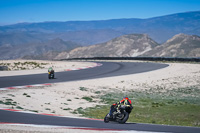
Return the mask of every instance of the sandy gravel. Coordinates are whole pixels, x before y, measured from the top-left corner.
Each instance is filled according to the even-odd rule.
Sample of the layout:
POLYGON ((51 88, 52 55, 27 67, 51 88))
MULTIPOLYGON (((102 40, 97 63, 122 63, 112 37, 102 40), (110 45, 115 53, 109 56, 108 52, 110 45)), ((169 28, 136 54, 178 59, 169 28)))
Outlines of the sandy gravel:
MULTIPOLYGON (((78 114, 73 114, 78 108, 82 107, 83 109, 87 107, 92 107, 98 104, 101 104, 98 99, 92 99, 96 102, 90 102, 81 98, 86 97, 93 97, 98 94, 97 91, 103 92, 121 91, 126 95, 128 91, 137 90, 143 90, 143 91, 160 86, 166 89, 176 89, 179 87, 183 87, 200 86, 200 64, 176 63, 168 63, 169 67, 157 70, 136 74, 121 76, 112 77, 96 79, 76 81, 63 83, 56 83, 51 86, 47 87, 38 87, 22 89, 18 89, 6 91, 1 91, 0 98, 3 102, 7 99, 11 99, 17 103, 17 106, 6 105, 0 103, 0 108, 12 108, 16 109, 16 107, 19 106, 23 108, 23 110, 29 111, 33 110, 39 113, 54 113, 59 115, 72 116, 78 116, 78 114), (28 94, 31 97, 27 97, 28 94)), ((72 67, 75 63, 74 67, 75 66, 89 65, 85 62, 73 62, 70 66, 69 63, 65 63, 69 65, 64 67, 72 67)), ((35 70, 29 70, 30 73, 35 72, 35 70)), ((25 71, 20 71, 20 73, 25 73, 25 71)), ((59 68, 62 66, 56 66, 59 68)))
POLYGON ((52 127, 34 126, 36 127, 32 126, 28 126, 16 125, 1 125, 0 123, 0 133, 103 133, 101 132, 106 133, 118 133, 118 131, 105 131, 91 130, 75 129, 70 129, 70 127, 52 127))

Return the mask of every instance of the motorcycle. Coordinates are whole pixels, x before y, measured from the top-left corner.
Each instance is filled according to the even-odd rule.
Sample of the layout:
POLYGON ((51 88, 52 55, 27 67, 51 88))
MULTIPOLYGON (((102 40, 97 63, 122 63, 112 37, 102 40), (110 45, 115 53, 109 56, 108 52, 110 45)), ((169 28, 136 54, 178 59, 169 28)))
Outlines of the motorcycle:
POLYGON ((50 79, 54 79, 54 71, 50 71, 52 72, 48 72, 48 78, 50 79))
POLYGON ((109 115, 109 113, 105 116, 104 121, 106 123, 110 122, 108 121, 113 121, 117 122, 121 124, 123 124, 128 120, 129 116, 129 115, 131 112, 133 108, 132 106, 128 107, 124 105, 120 105, 119 110, 114 111, 112 114, 112 116, 109 115))

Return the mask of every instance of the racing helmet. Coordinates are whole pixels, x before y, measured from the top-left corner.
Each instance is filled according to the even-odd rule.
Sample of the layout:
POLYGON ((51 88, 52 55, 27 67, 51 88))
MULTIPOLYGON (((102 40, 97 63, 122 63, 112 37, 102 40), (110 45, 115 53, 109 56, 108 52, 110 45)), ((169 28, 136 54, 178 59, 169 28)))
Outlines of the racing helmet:
POLYGON ((125 100, 127 100, 130 99, 126 96, 122 98, 125 100))

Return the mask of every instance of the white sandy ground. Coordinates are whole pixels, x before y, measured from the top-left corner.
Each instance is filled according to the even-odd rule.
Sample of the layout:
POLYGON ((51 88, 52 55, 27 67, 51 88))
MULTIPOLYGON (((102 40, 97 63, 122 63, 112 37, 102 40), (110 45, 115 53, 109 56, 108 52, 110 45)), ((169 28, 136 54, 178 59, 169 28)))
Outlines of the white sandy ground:
POLYGON ((69 127, 50 127, 46 126, 45 128, 45 126, 27 125, 0 125, 0 132, 3 133, 165 133, 163 132, 159 132, 143 131, 130 130, 126 131, 113 131, 107 130, 109 131, 105 130, 107 131, 102 130, 98 131, 99 130, 80 129, 72 129, 69 127))
MULTIPOLYGON (((21 89, 16 89, 4 91, 0 91, 0 100, 4 101, 7 99, 11 99, 16 102, 18 106, 22 107, 24 111, 29 111, 31 110, 38 111, 38 113, 53 113, 58 115, 71 116, 80 116, 77 114, 71 112, 73 112, 80 107, 84 108, 89 107, 93 107, 100 104, 100 99, 93 98, 94 102, 89 102, 81 98, 84 97, 92 97, 98 95, 96 91, 104 92, 121 91, 126 95, 128 91, 141 90, 145 91, 151 88, 161 87, 165 89, 165 90, 189 87, 194 86, 200 86, 200 64, 194 63, 195 64, 183 63, 166 63, 170 65, 168 67, 157 70, 136 74, 104 78, 87 80, 76 81, 70 82, 57 83, 47 87, 37 87, 21 89), (83 90, 79 89, 83 86, 83 90), (31 97, 27 97, 28 94, 31 97)), ((79 67, 84 66, 89 64, 86 62, 63 62, 65 63, 56 62, 57 67, 61 68, 61 65, 59 67, 59 63, 66 67, 64 69, 69 69, 73 66, 77 66, 79 67)), ((17 109, 15 106, 0 104, 0 108, 12 108, 17 109)), ((28 72, 20 71, 20 74, 35 73, 35 70, 29 70, 28 72)), ((9 73, 4 71, 0 73, 5 75, 16 74, 17 73, 9 73)), ((5 128, 5 125, 0 125, 0 132, 5 128)), ((51 132, 67 132, 65 131, 56 131, 51 132)), ((96 131, 90 131, 93 132, 98 132, 96 131)), ((12 125, 10 128, 12 129, 12 125)), ((134 99, 133 102, 134 105, 134 99)))

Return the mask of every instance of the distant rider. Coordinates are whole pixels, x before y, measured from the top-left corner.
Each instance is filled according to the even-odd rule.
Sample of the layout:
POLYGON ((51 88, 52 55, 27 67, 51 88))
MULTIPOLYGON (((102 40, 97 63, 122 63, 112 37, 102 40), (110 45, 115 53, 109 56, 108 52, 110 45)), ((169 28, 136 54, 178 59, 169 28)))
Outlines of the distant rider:
POLYGON ((54 73, 54 71, 52 67, 49 67, 48 72, 53 73, 54 73))
POLYGON ((130 112, 127 113, 130 113, 133 108, 131 102, 131 101, 126 95, 125 98, 124 96, 122 100, 118 102, 113 104, 111 107, 109 114, 109 117, 113 117, 113 112, 118 111, 119 111, 120 106, 123 105, 127 107, 128 109, 129 107, 130 112))

